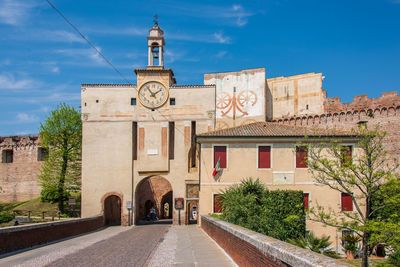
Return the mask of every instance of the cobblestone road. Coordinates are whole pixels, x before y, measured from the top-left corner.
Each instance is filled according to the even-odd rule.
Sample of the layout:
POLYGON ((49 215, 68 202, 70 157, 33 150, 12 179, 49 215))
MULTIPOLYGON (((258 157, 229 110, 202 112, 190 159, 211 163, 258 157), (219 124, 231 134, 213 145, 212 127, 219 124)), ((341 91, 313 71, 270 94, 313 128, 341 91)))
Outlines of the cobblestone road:
POLYGON ((111 266, 143 266, 151 255, 168 230, 170 226, 162 225, 151 225, 147 226, 138 226, 110 238, 94 244, 86 248, 57 260, 46 266, 68 267, 71 266, 90 266, 94 267, 111 266))

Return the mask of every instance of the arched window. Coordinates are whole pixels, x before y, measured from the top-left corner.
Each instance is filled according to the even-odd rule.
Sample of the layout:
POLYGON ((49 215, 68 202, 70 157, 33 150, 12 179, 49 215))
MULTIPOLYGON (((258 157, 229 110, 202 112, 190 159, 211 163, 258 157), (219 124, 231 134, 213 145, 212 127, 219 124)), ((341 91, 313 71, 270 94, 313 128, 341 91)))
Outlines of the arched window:
POLYGON ((158 43, 153 43, 151 47, 152 61, 152 62, 154 66, 158 66, 160 62, 160 48, 158 43))

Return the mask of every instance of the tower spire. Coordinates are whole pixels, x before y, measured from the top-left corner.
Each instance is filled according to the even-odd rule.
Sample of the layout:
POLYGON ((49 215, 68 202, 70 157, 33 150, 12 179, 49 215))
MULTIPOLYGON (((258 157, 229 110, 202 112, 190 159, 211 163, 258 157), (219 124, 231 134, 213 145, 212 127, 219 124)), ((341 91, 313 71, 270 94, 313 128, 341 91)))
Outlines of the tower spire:
POLYGON ((147 38, 148 42, 148 68, 161 68, 161 70, 164 66, 164 44, 165 46, 164 34, 163 30, 159 27, 158 20, 158 15, 154 15, 153 18, 154 24, 150 30, 147 38))

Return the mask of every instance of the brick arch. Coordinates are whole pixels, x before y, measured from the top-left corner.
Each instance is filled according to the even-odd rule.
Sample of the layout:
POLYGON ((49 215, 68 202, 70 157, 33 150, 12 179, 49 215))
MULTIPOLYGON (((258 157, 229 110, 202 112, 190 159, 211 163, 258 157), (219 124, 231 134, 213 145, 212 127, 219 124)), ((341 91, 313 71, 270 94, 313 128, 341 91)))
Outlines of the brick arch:
POLYGON ((173 210, 172 207, 173 192, 172 187, 169 181, 165 178, 161 176, 149 176, 140 181, 136 187, 135 194, 135 202, 136 212, 135 216, 136 224, 146 221, 149 217, 150 208, 154 207, 156 209, 157 217, 160 219, 172 219, 173 210), (164 218, 165 217, 163 207, 165 203, 169 203, 169 209, 170 209, 168 217, 164 218))

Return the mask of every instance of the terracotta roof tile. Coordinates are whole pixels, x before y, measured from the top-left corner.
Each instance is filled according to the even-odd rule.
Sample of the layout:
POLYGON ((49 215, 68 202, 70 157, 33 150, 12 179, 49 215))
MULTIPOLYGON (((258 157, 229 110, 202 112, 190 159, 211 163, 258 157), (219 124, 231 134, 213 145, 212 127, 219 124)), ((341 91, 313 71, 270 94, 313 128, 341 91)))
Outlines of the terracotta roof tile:
POLYGON ((352 137, 356 136, 355 133, 348 131, 332 129, 310 128, 295 126, 284 125, 271 122, 257 122, 241 126, 218 130, 197 135, 200 137, 301 137, 305 136, 316 137, 325 137, 336 136, 340 137, 345 136, 352 137))

